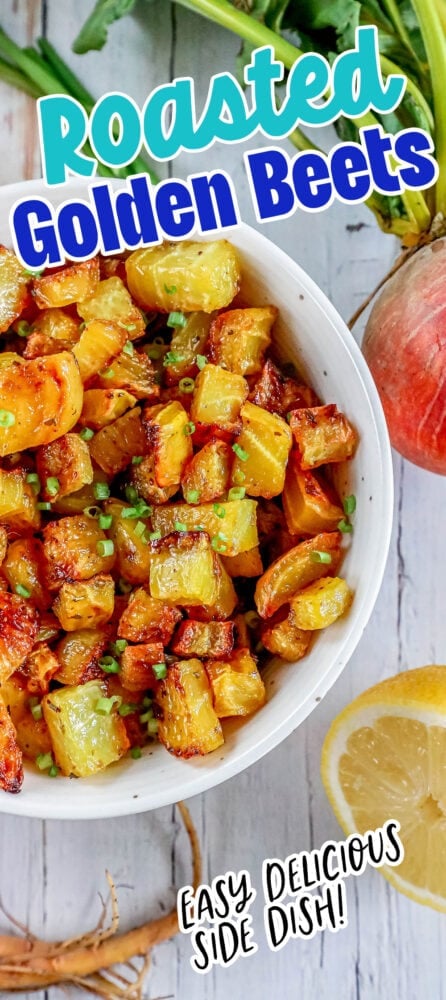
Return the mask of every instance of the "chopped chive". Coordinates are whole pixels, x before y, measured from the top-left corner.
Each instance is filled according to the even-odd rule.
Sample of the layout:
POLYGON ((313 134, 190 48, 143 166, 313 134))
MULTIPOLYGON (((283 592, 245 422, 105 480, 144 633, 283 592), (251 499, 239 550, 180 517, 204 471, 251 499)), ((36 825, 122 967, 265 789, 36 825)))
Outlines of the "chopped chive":
POLYGON ((194 530, 202 532, 206 531, 206 529, 203 525, 199 524, 200 525, 196 525, 194 530))
POLYGON ((111 514, 107 515, 102 513, 99 516, 99 527, 103 530, 108 530, 112 526, 113 518, 111 514))
POLYGON ((338 522, 337 529, 343 533, 352 533, 353 531, 353 527, 347 519, 343 519, 338 522))
POLYGON ((114 543, 111 539, 104 540, 98 540, 96 547, 98 554, 102 557, 108 557, 114 555, 114 543))
POLYGON ((138 711, 139 706, 136 704, 123 702, 118 709, 118 714, 122 717, 126 717, 131 714, 133 714, 138 711))
POLYGON ((134 528, 134 532, 137 537, 141 538, 143 535, 146 529, 145 523, 139 520, 138 520, 134 528))
POLYGON ((157 530, 152 532, 149 534, 149 541, 157 541, 161 539, 161 530, 157 530))
POLYGON ((42 771, 47 770, 54 765, 53 758, 51 753, 47 753, 45 754, 38 754, 35 761, 38 768, 42 771))
POLYGON ((41 487, 41 483, 40 478, 37 473, 29 473, 26 477, 26 482, 32 487, 33 491, 36 495, 40 492, 41 487))
POLYGON ((153 702, 153 698, 149 696, 144 696, 142 704, 143 704, 143 707, 147 708, 151 706, 153 702))
POLYGON ((221 519, 225 517, 226 513, 226 511, 225 507, 218 503, 214 503, 213 506, 213 510, 217 517, 221 518, 221 519))
POLYGON ((164 679, 167 675, 167 667, 165 662, 159 662, 161 663, 156 663, 152 665, 152 669, 155 676, 157 680, 164 679))
POLYGON ((148 724, 148 733, 151 735, 156 735, 158 731, 158 720, 154 718, 150 718, 148 724))
POLYGON ((58 776, 59 772, 59 768, 54 764, 51 764, 53 765, 49 768, 48 775, 49 777, 53 778, 58 776))
POLYGON ((16 332, 19 337, 23 337, 25 338, 29 336, 32 331, 31 325, 22 319, 16 326, 16 332))
POLYGON ((149 720, 149 719, 153 718, 153 710, 154 709, 150 708, 148 710, 139 717, 141 725, 142 724, 146 724, 149 720))
MULTIPOLYGON (((131 341, 127 341, 122 350, 124 354, 131 356, 133 356, 134 352, 134 347, 132 342, 131 341)), ((131 329, 130 327, 126 327, 127 331, 131 329)), ((134 327, 131 328, 133 329, 134 327)))
POLYGON ((49 511, 53 508, 52 507, 51 503, 47 501, 41 501, 37 503, 37 508, 42 511, 49 511))
POLYGON ((112 649, 116 654, 120 654, 127 648, 128 642, 126 639, 120 638, 110 645, 112 649))
POLYGON ((95 706, 95 711, 100 714, 110 715, 113 708, 115 704, 119 705, 122 704, 122 698, 117 695, 112 695, 110 698, 102 697, 97 700, 95 706))
POLYGON ((195 359, 197 367, 201 370, 204 368, 207 363, 207 359, 204 355, 198 354, 195 359))
POLYGON ((131 749, 130 754, 131 758, 137 760, 135 759, 140 759, 142 756, 142 752, 140 747, 136 746, 131 749))
POLYGON ((60 483, 58 477, 47 477, 45 487, 47 493, 51 496, 55 496, 58 492, 60 488, 60 483))
POLYGON ((43 716, 42 706, 40 703, 32 706, 31 707, 31 713, 35 721, 39 721, 41 720, 43 716))
POLYGON ((93 492, 96 500, 102 500, 110 498, 110 489, 107 483, 103 482, 96 482, 93 486, 93 492))
POLYGON ((320 563, 331 564, 332 560, 331 554, 325 551, 313 550, 311 553, 311 560, 316 563, 320 563))
POLYGON ((118 662, 112 655, 107 655, 100 658, 98 662, 102 670, 106 673, 113 674, 117 674, 120 670, 120 666, 118 662))
POLYGON ((91 505, 83 509, 84 515, 92 519, 98 520, 100 517, 104 516, 100 507, 95 505, 91 505))
POLYGON ((236 455, 240 460, 244 462, 248 460, 249 456, 248 452, 247 452, 237 443, 232 445, 232 449, 236 455))
POLYGON ((111 367, 100 373, 100 374, 102 378, 108 379, 113 377, 115 373, 113 369, 111 367))
POLYGON ((251 611, 246 612, 244 616, 245 621, 248 627, 252 629, 256 628, 260 620, 258 613, 253 610, 249 610, 251 611))
POLYGON ((84 321, 82 321, 79 326, 78 331, 79 329, 79 333, 83 332, 84 329, 85 331, 86 326, 86 322, 84 321))
POLYGON ((158 361, 161 356, 162 352, 160 348, 155 346, 145 348, 145 352, 148 358, 153 361, 158 361))
POLYGON ((190 421, 183 427, 183 432, 185 436, 190 436, 194 434, 196 427, 195 429, 195 424, 191 421, 190 421))
POLYGON ((143 517, 149 517, 152 513, 152 507, 149 506, 142 501, 138 501, 138 502, 135 506, 131 506, 127 508, 123 508, 121 511, 121 518, 126 519, 133 519, 143 517))
POLYGON ((223 553, 227 551, 227 536, 220 532, 211 538, 211 542, 212 548, 219 553, 223 553))
POLYGON ((164 284, 164 289, 166 293, 167 294, 171 295, 176 293, 177 292, 177 288, 175 285, 169 286, 166 284, 164 284))
POLYGON ((138 495, 137 491, 134 486, 128 485, 125 489, 125 495, 128 502, 132 503, 138 500, 138 495))
POLYGON ((86 427, 81 430, 80 435, 79 435, 82 440, 87 441, 91 440, 94 436, 94 432, 91 428, 87 427, 86 427))
POLYGON ((196 490, 190 490, 186 492, 185 497, 187 503, 194 504, 198 502, 200 498, 200 491, 196 490))
POLYGON ((16 418, 14 414, 10 411, 5 409, 0 409, 0 427, 4 428, 8 428, 13 426, 16 422, 16 418))
POLYGON ((179 388, 182 393, 188 394, 193 393, 195 387, 195 383, 194 379, 189 377, 185 377, 180 380, 179 384, 179 388))
POLYGON ((236 469, 233 475, 233 478, 234 482, 238 485, 243 483, 246 479, 246 475, 244 471, 240 469, 236 469))
POLYGON ((178 352, 172 351, 168 351, 165 355, 163 362, 164 368, 172 364, 175 364, 180 362, 186 360, 185 356, 178 352))
POLYGON ((143 456, 133 456, 132 459, 132 464, 135 465, 139 465, 141 464, 143 460, 143 456))
POLYGON ((174 523, 174 527, 175 531, 182 532, 187 532, 188 528, 186 524, 184 523, 179 521, 175 521, 174 523))
POLYGON ((344 498, 343 502, 343 506, 344 512, 348 517, 355 512, 356 508, 356 498, 353 494, 344 498))
POLYGON ((32 271, 34 270, 24 269, 24 272, 23 270, 24 275, 33 279, 36 279, 40 277, 44 272, 45 268, 41 268, 43 269, 32 271))
POLYGON ((243 487, 232 487, 228 493, 228 500, 231 501, 240 500, 244 498, 246 494, 246 489, 243 487))
POLYGON ((27 599, 31 597, 31 591, 26 587, 18 583, 15 587, 15 593, 23 598, 27 599))
POLYGON ((166 321, 166 325, 171 328, 184 327, 187 323, 187 318, 182 312, 174 311, 169 314, 166 321))
POLYGON ((129 594, 132 590, 132 584, 122 578, 120 578, 118 582, 118 588, 121 594, 129 594))
POLYGON ((286 420, 288 424, 290 424, 292 416, 292 411, 288 411, 286 414, 286 420))

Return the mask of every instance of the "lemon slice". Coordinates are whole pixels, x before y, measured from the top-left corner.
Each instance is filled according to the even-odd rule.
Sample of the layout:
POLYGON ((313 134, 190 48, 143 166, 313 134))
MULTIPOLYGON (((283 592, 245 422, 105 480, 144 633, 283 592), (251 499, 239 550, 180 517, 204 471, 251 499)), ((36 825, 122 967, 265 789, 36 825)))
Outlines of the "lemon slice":
POLYGON ((338 820, 347 834, 362 832, 382 826, 389 818, 399 821, 401 828, 399 835, 404 847, 404 859, 398 867, 379 869, 396 888, 418 902, 446 912, 446 666, 427 666, 399 674, 366 691, 343 710, 333 723, 324 742, 321 766, 323 783, 338 820))

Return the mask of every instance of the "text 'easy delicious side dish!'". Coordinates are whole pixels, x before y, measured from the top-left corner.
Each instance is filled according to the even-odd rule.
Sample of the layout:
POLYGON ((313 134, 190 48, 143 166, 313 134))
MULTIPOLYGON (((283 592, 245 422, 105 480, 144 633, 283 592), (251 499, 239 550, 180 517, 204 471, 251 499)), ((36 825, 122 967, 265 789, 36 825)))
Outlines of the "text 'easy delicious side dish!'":
POLYGON ((273 328, 277 313, 275 306, 247 307, 238 296, 242 276, 237 253, 228 241, 207 243, 184 242, 135 251, 125 258, 99 258, 37 275, 27 273, 11 251, 0 248, 0 592, 0 786, 18 792, 23 781, 23 755, 47 775, 92 775, 128 753, 136 759, 154 738, 180 758, 209 753, 224 743, 221 719, 253 714, 266 700, 261 668, 270 653, 295 662, 308 652, 314 632, 331 624, 349 608, 353 593, 339 575, 342 533, 350 533, 354 496, 339 500, 329 476, 330 467, 353 456, 357 434, 334 404, 322 405, 313 391, 275 361, 273 328))

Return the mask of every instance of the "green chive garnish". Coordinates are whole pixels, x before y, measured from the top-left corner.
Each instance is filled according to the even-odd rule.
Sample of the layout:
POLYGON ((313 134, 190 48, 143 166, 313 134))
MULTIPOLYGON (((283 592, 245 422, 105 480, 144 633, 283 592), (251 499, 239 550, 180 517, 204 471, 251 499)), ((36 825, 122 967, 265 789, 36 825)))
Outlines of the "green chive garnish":
POLYGON ((152 532, 149 534, 149 541, 157 541, 161 539, 161 530, 157 530, 152 532))
POLYGON ((53 778, 58 776, 59 772, 59 768, 54 764, 51 764, 53 765, 49 768, 48 775, 49 777, 53 778))
POLYGON ((96 547, 98 554, 102 557, 108 557, 114 555, 114 543, 111 539, 104 540, 98 540, 96 547))
POLYGON ((47 501, 46 502, 42 501, 37 503, 37 507, 39 510, 44 511, 49 511, 53 508, 52 507, 51 503, 47 501))
POLYGON ((115 704, 119 705, 122 704, 122 699, 119 695, 114 695, 108 698, 106 697, 102 697, 97 700, 95 706, 95 711, 100 714, 110 715, 113 708, 115 704))
POLYGON ((42 706, 39 702, 38 704, 32 705, 30 709, 34 720, 36 721, 40 721, 41 720, 43 716, 42 706))
POLYGON ((178 363, 186 360, 185 356, 178 352, 172 351, 168 351, 165 355, 163 362, 164 367, 178 363))
POLYGON ((232 445, 232 449, 236 455, 240 460, 244 462, 248 460, 249 454, 237 443, 232 445))
POLYGON ((175 531, 182 532, 187 532, 188 528, 186 524, 182 522, 176 521, 174 523, 174 527, 175 531))
POLYGON ((353 494, 346 497, 343 501, 343 506, 344 512, 348 517, 355 512, 356 508, 356 498, 353 494))
POLYGON ((118 714, 122 717, 126 717, 131 714, 133 714, 138 711, 139 705, 132 703, 124 703, 119 706, 118 710, 118 714))
MULTIPOLYGON (((132 342, 131 341, 127 341, 122 350, 126 355, 133 356, 134 352, 134 347, 132 342)), ((131 329, 128 327, 126 327, 127 330, 131 329)))
POLYGON ((182 393, 188 394, 193 393, 195 386, 194 379, 187 377, 180 379, 179 388, 182 393))
POLYGON ((114 674, 119 673, 120 667, 119 663, 112 655, 107 655, 100 658, 98 662, 100 667, 105 673, 114 674))
POLYGON ((98 521, 99 527, 103 530, 108 530, 112 526, 113 518, 111 514, 107 515, 102 513, 100 513, 98 521))
POLYGON ((137 537, 141 538, 143 535, 146 529, 145 523, 139 520, 138 520, 134 528, 134 532, 137 537))
POLYGON ((29 473, 26 477, 26 482, 32 487, 33 491, 36 495, 40 492, 41 486, 40 478, 37 473, 29 473))
POLYGON ((102 500, 110 498, 110 489, 107 483, 103 482, 96 482, 93 486, 93 492, 96 500, 102 500))
POLYGON ((87 441, 91 440, 94 436, 94 432, 91 428, 87 427, 86 427, 81 430, 80 435, 79 435, 82 440, 87 441))
POLYGON ((183 432, 185 436, 190 436, 194 434, 196 427, 195 429, 195 424, 191 421, 190 421, 183 427, 183 432))
POLYGON ((126 498, 129 503, 133 503, 138 500, 138 495, 137 491, 134 486, 128 485, 125 489, 125 494, 126 498))
POLYGON ((313 562, 317 563, 321 563, 330 564, 332 560, 331 554, 325 551, 313 550, 310 557, 313 562))
POLYGON ((4 409, 0 409, 0 427, 4 428, 8 428, 14 425, 16 421, 16 417, 11 411, 4 409))
POLYGON ((111 645, 113 652, 119 655, 127 648, 128 643, 126 639, 119 638, 113 643, 111 645))
POLYGON ((197 490, 191 490, 186 492, 185 497, 187 503, 194 504, 199 502, 200 496, 200 492, 197 490))
POLYGON ((98 520, 102 516, 104 516, 100 507, 95 505, 91 505, 83 509, 84 515, 92 519, 98 520))
POLYGON ((15 587, 15 591, 17 595, 22 597, 23 598, 27 599, 31 597, 31 592, 29 589, 22 585, 18 583, 15 587))
POLYGON ((55 496, 58 492, 60 488, 60 483, 58 477, 48 477, 46 481, 45 488, 47 493, 51 496, 55 496))
POLYGON ((154 718, 150 718, 148 724, 148 733, 151 735, 156 735, 158 731, 158 720, 154 718))
POLYGON ((233 479, 236 484, 242 484, 246 479, 246 475, 244 471, 240 469, 236 469, 233 475, 233 479))
POLYGON ((47 753, 45 754, 41 754, 37 755, 36 760, 36 764, 38 768, 42 771, 47 770, 52 767, 54 763, 53 758, 51 753, 47 753))
POLYGON ((140 759, 142 755, 142 752, 140 746, 136 746, 131 749, 130 756, 134 759, 140 759))
POLYGON ((201 370, 204 368, 207 363, 207 359, 204 355, 198 354, 195 359, 197 367, 201 370))
POLYGON ((352 533, 353 531, 353 527, 347 519, 343 519, 338 522, 337 529, 343 533, 352 533))
POLYGON ((167 675, 167 667, 165 662, 161 662, 152 665, 152 669, 155 676, 157 680, 164 679, 167 675))
POLYGON ((183 327, 187 324, 187 317, 181 312, 176 311, 169 313, 166 323, 167 326, 172 328, 183 327))
POLYGON ((214 503, 213 506, 213 510, 216 515, 220 518, 224 518, 226 514, 226 510, 225 507, 218 503, 214 503))
POLYGON ((114 374, 114 370, 110 367, 101 373, 101 377, 107 379, 109 379, 113 377, 115 373, 114 374))
POLYGON ((228 500, 231 501, 240 500, 244 498, 246 494, 246 491, 244 487, 232 487, 228 493, 228 500))
POLYGON ((212 548, 219 553, 223 553, 227 551, 227 544, 228 539, 223 533, 219 532, 214 536, 212 537, 211 542, 212 548))
POLYGON ((164 285, 164 289, 166 293, 167 294, 171 295, 176 293, 177 292, 177 288, 175 285, 169 286, 165 284, 164 285))
POLYGON ((143 456, 133 456, 132 459, 132 464, 135 465, 139 465, 141 464, 143 460, 143 456))
POLYGON ((132 588, 132 584, 131 584, 122 578, 120 578, 118 582, 118 588, 121 594, 127 594, 131 592, 132 588))
POLYGON ((23 320, 16 324, 16 332, 19 337, 23 337, 25 338, 29 336, 32 331, 32 327, 25 321, 23 320))

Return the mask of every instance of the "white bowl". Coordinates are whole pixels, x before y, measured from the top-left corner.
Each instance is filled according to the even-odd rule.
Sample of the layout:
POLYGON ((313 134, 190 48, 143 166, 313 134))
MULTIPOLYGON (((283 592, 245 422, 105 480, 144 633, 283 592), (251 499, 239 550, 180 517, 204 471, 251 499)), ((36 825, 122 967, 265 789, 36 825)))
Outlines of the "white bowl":
MULTIPOLYGON (((280 347, 283 358, 295 362, 325 402, 334 402, 349 416, 360 434, 360 443, 354 461, 343 466, 339 483, 343 494, 355 493, 357 500, 354 534, 348 540, 342 571, 356 593, 350 613, 318 636, 309 655, 297 664, 281 664, 266 671, 268 699, 264 708, 246 721, 225 723, 225 746, 204 758, 179 761, 159 745, 145 752, 138 762, 127 758, 92 779, 52 780, 27 769, 22 792, 16 796, 0 793, 0 811, 38 818, 87 819, 142 812, 193 796, 237 774, 274 748, 310 714, 340 674, 359 641, 373 609, 384 572, 392 527, 393 487, 391 457, 387 430, 377 392, 363 357, 347 327, 317 285, 288 256, 258 232, 243 224, 227 235, 240 252, 243 267, 245 297, 254 304, 274 303, 280 310, 280 347)), ((77 180, 52 192, 39 180, 0 188, 0 242, 12 245, 8 224, 9 210, 18 198, 44 196, 56 205, 70 197, 87 197, 87 184, 77 180)))

